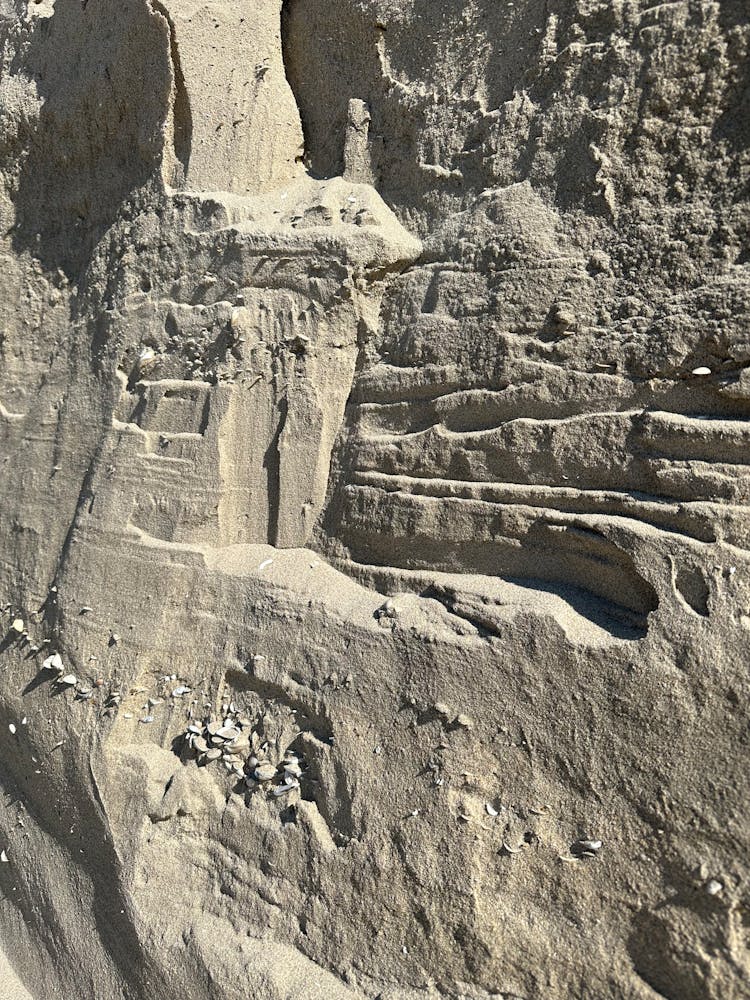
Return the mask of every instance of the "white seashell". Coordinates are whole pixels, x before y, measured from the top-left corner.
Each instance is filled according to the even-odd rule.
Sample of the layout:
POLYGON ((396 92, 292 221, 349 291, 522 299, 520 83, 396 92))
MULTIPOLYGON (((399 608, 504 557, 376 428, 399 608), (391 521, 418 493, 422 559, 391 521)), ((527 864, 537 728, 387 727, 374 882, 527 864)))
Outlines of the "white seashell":
POLYGON ((222 753, 221 749, 216 748, 210 748, 206 753, 206 758, 210 761, 216 760, 222 757, 222 753))
POLYGON ((138 719, 141 724, 150 724, 154 722, 154 716, 150 715, 138 719))
POLYGON ((172 697, 180 697, 191 692, 190 688, 186 686, 180 686, 171 691, 172 697))
POLYGON ((602 847, 602 842, 599 840, 587 840, 583 839, 576 842, 576 846, 583 851, 598 852, 602 847))
POLYGON ((299 782, 295 782, 278 786, 273 789, 273 795, 278 797, 300 787, 299 782))
POLYGON ((712 374, 712 370, 710 368, 703 366, 696 368, 692 370, 692 374, 698 376, 707 376, 712 374))
POLYGON ((16 632, 20 634, 24 632, 25 627, 24 622, 22 618, 17 618, 13 620, 11 626, 11 630, 16 632))
POLYGON ((261 764, 260 764, 255 768, 254 775, 255 779, 262 782, 273 780, 277 772, 277 768, 271 763, 266 762, 261 764))
POLYGON ((722 883, 716 879, 710 879, 705 886, 705 891, 710 895, 716 895, 722 892, 724 887, 722 883))
POLYGON ((57 683, 62 686, 75 686, 77 683, 77 679, 76 675, 72 674, 68 674, 63 676, 58 679, 57 683))
POLYGON ((0 851, 0 862, 7 863, 9 862, 9 859, 5 850, 1 850, 3 851, 0 851))
POLYGON ((59 653, 54 653, 43 661, 42 668, 48 670, 54 670, 61 674, 64 670, 64 665, 61 657, 59 653))
POLYGON ((494 808, 490 802, 485 803, 485 809, 487 813, 490 817, 495 817, 499 815, 498 810, 494 808))
POLYGON ((241 735, 240 731, 238 728, 231 726, 225 726, 214 735, 220 739, 228 741, 236 739, 241 735))
POLYGON ((188 731, 197 735, 201 735, 203 731, 202 727, 194 724, 188 725, 188 731))
POLYGON ((17 731, 15 726, 12 722, 8 727, 11 734, 15 735, 17 731))
POLYGON ((258 567, 258 571, 265 569, 273 563, 273 558, 268 558, 261 563, 258 567))
POLYGON ((205 739, 200 736, 196 736, 194 743, 194 748, 198 751, 202 753, 207 753, 209 748, 205 739))

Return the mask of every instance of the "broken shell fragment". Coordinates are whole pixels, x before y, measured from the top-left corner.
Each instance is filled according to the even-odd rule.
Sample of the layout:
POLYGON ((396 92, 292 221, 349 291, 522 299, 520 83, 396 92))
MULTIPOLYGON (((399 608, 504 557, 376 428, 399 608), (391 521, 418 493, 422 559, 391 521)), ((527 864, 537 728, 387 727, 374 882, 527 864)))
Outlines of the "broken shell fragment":
POLYGON ((277 772, 276 768, 272 763, 265 762, 255 767, 254 776, 256 780, 263 782, 272 780, 275 776, 277 772))
POLYGON ((582 839, 577 841, 575 846, 578 850, 595 854, 602 848, 602 842, 599 840, 590 840, 582 839))
POLYGON ((273 790, 273 795, 278 797, 300 787, 299 782, 295 781, 294 782, 275 787, 273 790))
POLYGON ((486 813, 491 817, 495 817, 499 814, 497 808, 496 810, 490 802, 486 802, 485 807, 486 813))

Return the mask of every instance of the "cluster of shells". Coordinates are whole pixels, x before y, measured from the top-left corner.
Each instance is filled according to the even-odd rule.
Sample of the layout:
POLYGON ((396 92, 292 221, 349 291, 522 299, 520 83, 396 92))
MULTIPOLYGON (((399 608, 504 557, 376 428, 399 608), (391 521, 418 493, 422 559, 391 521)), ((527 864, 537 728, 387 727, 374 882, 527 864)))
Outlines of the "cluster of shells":
POLYGON ((184 747, 195 755, 199 763, 219 762, 242 783, 247 792, 262 788, 277 798, 299 788, 304 766, 300 757, 289 749, 279 756, 274 753, 275 748, 254 729, 254 723, 231 706, 227 715, 222 719, 202 723, 191 721, 183 735, 184 747))
POLYGON ((42 665, 42 670, 49 673, 55 687, 61 690, 73 690, 77 700, 84 701, 91 699, 94 695, 95 688, 101 685, 95 681, 93 685, 87 685, 79 680, 74 673, 66 673, 66 669, 59 653, 54 653, 45 659, 42 665))

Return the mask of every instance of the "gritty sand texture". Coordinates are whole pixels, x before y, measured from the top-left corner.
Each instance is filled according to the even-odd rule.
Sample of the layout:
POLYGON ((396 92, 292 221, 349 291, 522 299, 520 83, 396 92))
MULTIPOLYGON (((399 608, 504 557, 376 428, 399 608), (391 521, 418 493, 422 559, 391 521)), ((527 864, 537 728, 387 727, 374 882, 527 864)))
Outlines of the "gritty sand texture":
POLYGON ((749 995, 748 712, 750 652, 750 10, 746 0, 254 0, 0 0, 0 998, 123 1000, 738 1000, 749 995))

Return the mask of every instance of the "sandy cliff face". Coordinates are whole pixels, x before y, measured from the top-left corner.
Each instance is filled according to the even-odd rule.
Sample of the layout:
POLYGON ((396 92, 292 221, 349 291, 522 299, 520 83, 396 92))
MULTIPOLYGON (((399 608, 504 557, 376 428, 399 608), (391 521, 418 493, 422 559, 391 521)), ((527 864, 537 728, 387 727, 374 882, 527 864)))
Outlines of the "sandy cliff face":
POLYGON ((0 946, 14 970, 10 996, 240 1000, 549 1000, 732 1000, 748 993, 747 698, 750 627, 749 14, 743 1, 654 3, 631 0, 342 0, 213 0, 0 0, 0 850, 0 946))

